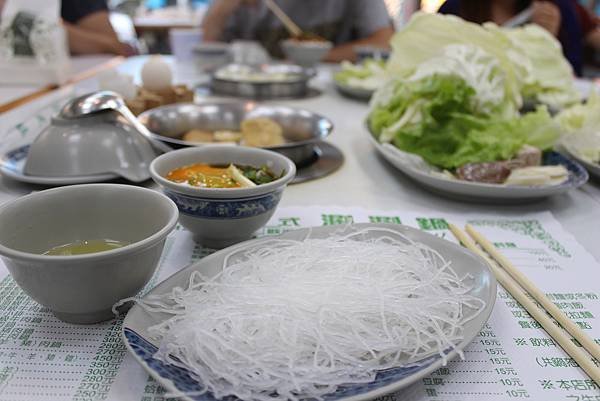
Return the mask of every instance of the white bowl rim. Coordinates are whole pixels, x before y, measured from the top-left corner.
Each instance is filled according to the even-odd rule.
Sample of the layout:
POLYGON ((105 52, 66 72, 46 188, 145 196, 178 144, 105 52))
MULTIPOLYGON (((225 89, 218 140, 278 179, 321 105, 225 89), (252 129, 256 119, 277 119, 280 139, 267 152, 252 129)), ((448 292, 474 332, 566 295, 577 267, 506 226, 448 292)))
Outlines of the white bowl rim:
POLYGON ((221 150, 231 150, 233 146, 225 145, 213 145, 209 144, 201 147, 192 147, 180 149, 166 153, 153 160, 150 166, 150 173, 154 181, 164 188, 171 191, 189 196, 207 199, 216 199, 229 200, 249 198, 270 193, 284 186, 293 179, 296 173, 296 167, 293 161, 283 155, 276 152, 264 149, 241 146, 234 146, 241 152, 252 153, 261 155, 266 160, 277 159, 283 162, 286 166, 285 175, 269 183, 259 185, 249 188, 212 188, 192 187, 188 185, 174 182, 167 179, 157 172, 157 165, 166 159, 176 159, 177 156, 190 154, 212 152, 218 152, 221 150))
POLYGON ((308 48, 329 49, 333 47, 333 42, 326 40, 327 41, 307 40, 294 40, 292 37, 283 41, 282 42, 283 46, 291 46, 308 48))
POLYGON ((123 184, 101 184, 95 183, 60 187, 32 193, 5 203, 0 206, 0 214, 4 213, 6 209, 12 207, 25 199, 45 196, 51 192, 74 191, 89 190, 96 187, 99 190, 111 188, 124 189, 135 191, 159 198, 169 206, 171 215, 167 223, 159 230, 153 234, 143 239, 119 248, 110 250, 85 254, 64 256, 50 255, 46 255, 20 251, 10 248, 0 243, 0 255, 7 258, 32 261, 47 262, 59 262, 62 264, 73 264, 100 258, 117 256, 134 251, 141 250, 153 244, 170 233, 177 224, 179 217, 179 211, 175 203, 166 196, 158 191, 146 188, 123 184))

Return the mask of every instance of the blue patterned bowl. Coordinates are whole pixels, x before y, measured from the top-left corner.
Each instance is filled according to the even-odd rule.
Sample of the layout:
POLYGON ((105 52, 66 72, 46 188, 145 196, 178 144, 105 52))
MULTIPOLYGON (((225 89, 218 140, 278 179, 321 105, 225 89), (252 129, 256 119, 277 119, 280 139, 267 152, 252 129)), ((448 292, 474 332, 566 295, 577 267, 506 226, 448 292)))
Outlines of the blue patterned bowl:
POLYGON ((218 249, 252 238, 253 233, 265 225, 275 211, 285 187, 295 176, 295 164, 288 158, 272 151, 254 148, 222 145, 209 145, 201 147, 186 148, 164 154, 154 160, 150 167, 152 178, 163 188, 164 193, 176 203, 180 214, 179 222, 194 234, 195 240, 205 246, 218 249), (166 180, 165 176, 174 169, 195 163, 222 164, 234 163, 244 165, 261 166, 265 165, 277 175, 283 174, 281 178, 269 183, 250 188, 199 188, 166 180))

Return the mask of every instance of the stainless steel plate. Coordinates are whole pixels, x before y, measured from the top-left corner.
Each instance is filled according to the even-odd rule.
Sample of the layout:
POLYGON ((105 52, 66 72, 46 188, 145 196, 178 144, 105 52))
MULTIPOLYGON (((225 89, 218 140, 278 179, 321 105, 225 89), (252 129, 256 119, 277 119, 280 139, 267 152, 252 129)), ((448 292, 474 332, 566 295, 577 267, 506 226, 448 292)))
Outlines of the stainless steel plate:
POLYGON ((222 130, 238 130, 242 121, 249 118, 266 117, 274 120, 282 126, 286 144, 266 148, 285 155, 291 159, 297 164, 301 165, 314 157, 314 147, 315 143, 324 139, 329 135, 333 128, 331 121, 324 117, 310 111, 282 106, 263 105, 250 101, 244 102, 222 102, 194 104, 177 104, 164 106, 149 110, 141 114, 139 118, 157 138, 176 147, 197 146, 202 146, 202 143, 188 142, 181 139, 182 135, 192 129, 197 129, 209 131, 222 130))
POLYGON ((310 181, 318 179, 333 173, 343 165, 344 159, 343 153, 336 147, 329 143, 323 141, 314 145, 313 151, 314 153, 314 158, 304 165, 297 168, 296 176, 291 182, 290 184, 296 184, 310 181))
POLYGON ((211 91, 215 94, 257 99, 292 98, 298 98, 305 97, 309 91, 308 82, 316 74, 314 70, 291 64, 266 64, 253 66, 237 64, 230 64, 215 70, 211 82, 211 91), (261 75, 265 75, 265 79, 257 79, 261 75), (254 74, 254 78, 249 77, 254 74))

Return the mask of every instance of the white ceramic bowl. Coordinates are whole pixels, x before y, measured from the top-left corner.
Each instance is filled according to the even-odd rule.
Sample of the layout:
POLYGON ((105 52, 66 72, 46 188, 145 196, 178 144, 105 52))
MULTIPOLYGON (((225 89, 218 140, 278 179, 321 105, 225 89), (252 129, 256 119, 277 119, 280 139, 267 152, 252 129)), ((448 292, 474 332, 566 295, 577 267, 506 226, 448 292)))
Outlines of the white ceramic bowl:
POLYGON ((290 39, 281 42, 281 47, 287 58, 293 62, 302 66, 309 67, 313 66, 322 60, 333 46, 332 42, 324 41, 301 41, 290 39))
POLYGON ((207 145, 202 147, 185 148, 164 154, 154 160, 150 167, 151 176, 164 190, 165 194, 177 204, 180 212, 180 223, 194 234, 195 240, 205 246, 213 248, 221 248, 251 238, 253 233, 265 225, 276 209, 285 187, 294 177, 296 170, 295 165, 289 158, 274 152, 262 149, 238 146, 216 145, 207 145), (281 178, 269 183, 250 188, 199 188, 170 181, 165 178, 168 173, 177 168, 196 163, 203 163, 224 165, 232 163, 259 167, 265 165, 275 174, 284 174, 281 178))
POLYGON ((114 173, 133 182, 141 182, 149 179, 148 166, 155 157, 156 153, 149 142, 140 135, 133 132, 134 128, 130 124, 123 122, 117 112, 102 112, 76 119, 53 118, 50 125, 40 133, 31 145, 24 168, 25 175, 44 177, 67 177, 86 176, 99 174, 114 173))
POLYGON ((49 309, 61 320, 76 323, 93 323, 113 318, 111 307, 121 299, 133 296, 149 281, 155 271, 162 253, 166 237, 175 227, 178 217, 177 207, 170 199, 156 191, 128 185, 106 184, 91 184, 64 187, 46 190, 28 195, 3 205, 0 209, 0 255, 17 284, 32 298, 49 309), (78 241, 94 239, 109 239, 130 243, 124 247, 108 251, 74 256, 51 256, 42 254, 54 247, 78 241))

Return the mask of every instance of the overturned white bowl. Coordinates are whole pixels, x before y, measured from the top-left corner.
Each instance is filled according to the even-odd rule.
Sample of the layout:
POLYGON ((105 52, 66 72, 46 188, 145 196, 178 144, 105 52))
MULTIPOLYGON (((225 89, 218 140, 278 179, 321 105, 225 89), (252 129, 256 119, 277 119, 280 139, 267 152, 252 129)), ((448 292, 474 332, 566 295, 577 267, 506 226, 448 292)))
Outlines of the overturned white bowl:
POLYGON ((133 182, 141 182, 150 178, 148 169, 151 161, 156 157, 156 153, 148 140, 133 131, 135 128, 122 120, 116 112, 103 112, 76 119, 53 118, 51 124, 39 134, 30 147, 24 170, 25 175, 45 177, 63 177, 84 176, 108 173, 113 173, 133 182))

